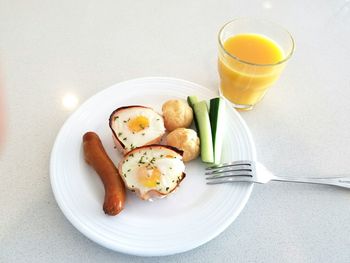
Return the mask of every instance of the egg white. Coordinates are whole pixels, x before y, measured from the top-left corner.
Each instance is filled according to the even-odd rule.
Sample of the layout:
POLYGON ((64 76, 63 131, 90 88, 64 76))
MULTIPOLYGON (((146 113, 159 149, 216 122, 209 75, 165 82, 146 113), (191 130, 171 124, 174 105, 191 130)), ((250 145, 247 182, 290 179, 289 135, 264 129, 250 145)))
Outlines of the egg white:
POLYGON ((148 143, 163 135, 165 132, 164 122, 163 117, 151 109, 142 107, 131 107, 124 109, 120 110, 115 116, 115 118, 112 124, 112 128, 119 140, 123 143, 126 150, 128 151, 140 146, 146 145, 148 143), (128 121, 139 116, 143 116, 147 118, 149 122, 149 127, 137 132, 133 132, 129 129, 128 125, 128 121))
POLYGON ((171 192, 175 188, 182 179, 185 166, 182 160, 182 156, 176 152, 163 146, 153 146, 151 147, 143 147, 139 150, 135 150, 128 154, 122 162, 121 175, 128 188, 140 191, 141 196, 151 190, 156 190, 165 195, 171 192), (154 187, 148 187, 140 183, 138 171, 143 166, 145 166, 150 163, 161 172, 159 184, 154 187), (171 158, 165 157, 170 155, 174 157, 171 158))

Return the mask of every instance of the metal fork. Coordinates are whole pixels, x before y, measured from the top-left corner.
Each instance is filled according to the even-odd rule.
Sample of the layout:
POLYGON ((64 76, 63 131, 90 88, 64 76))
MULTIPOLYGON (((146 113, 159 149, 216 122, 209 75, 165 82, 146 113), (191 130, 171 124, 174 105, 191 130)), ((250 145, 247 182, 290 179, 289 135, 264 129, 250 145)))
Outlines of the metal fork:
POLYGON ((316 184, 331 185, 350 189, 350 177, 325 177, 321 178, 299 177, 284 177, 276 176, 269 171, 265 166, 258 162, 248 161, 234 161, 236 162, 227 163, 216 165, 206 168, 207 172, 205 174, 210 176, 206 177, 207 181, 207 184, 218 184, 236 182, 240 182, 259 183, 264 184, 270 181, 279 181, 299 183, 307 183, 316 184))

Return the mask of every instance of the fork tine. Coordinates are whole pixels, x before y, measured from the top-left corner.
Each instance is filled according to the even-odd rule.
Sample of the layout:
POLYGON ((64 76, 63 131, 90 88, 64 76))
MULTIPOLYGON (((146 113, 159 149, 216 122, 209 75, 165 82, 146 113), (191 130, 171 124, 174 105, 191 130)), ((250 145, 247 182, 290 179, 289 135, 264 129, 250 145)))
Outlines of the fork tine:
POLYGON ((217 175, 214 175, 206 177, 207 180, 217 179, 224 178, 234 178, 232 177, 242 178, 246 177, 248 178, 252 178, 252 174, 251 174, 248 172, 235 171, 235 172, 226 173, 217 175))
POLYGON ((223 178, 221 177, 215 180, 206 181, 208 182, 206 183, 210 185, 213 184, 220 184, 234 182, 247 182, 252 183, 254 182, 251 177, 243 176, 238 176, 240 177, 235 177, 223 178))
POLYGON ((238 171, 243 171, 252 172, 252 167, 248 165, 236 165, 238 166, 226 167, 222 167, 215 169, 210 170, 205 173, 205 175, 218 174, 227 172, 238 171))
POLYGON ((224 163, 216 165, 213 165, 206 168, 206 170, 211 170, 219 168, 229 167, 242 165, 246 165, 250 166, 252 165, 251 161, 247 160, 242 160, 240 161, 236 161, 228 163, 224 163))

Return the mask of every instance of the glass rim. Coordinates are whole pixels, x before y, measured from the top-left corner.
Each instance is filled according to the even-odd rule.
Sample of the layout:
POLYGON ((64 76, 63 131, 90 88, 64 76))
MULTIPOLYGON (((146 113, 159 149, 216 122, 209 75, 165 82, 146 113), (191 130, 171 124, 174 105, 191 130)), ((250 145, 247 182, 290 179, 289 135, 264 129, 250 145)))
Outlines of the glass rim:
POLYGON ((220 46, 225 53, 226 54, 239 62, 250 65, 259 67, 263 67, 274 66, 282 64, 286 62, 290 59, 294 52, 295 48, 295 42, 293 37, 289 31, 282 26, 276 23, 266 19, 254 18, 238 18, 231 20, 224 24, 219 31, 218 36, 218 41, 220 46), (264 64, 254 63, 247 61, 243 60, 232 54, 225 49, 221 40, 221 37, 223 32, 226 27, 227 26, 232 23, 237 21, 239 20, 253 20, 266 22, 278 27, 284 31, 289 37, 291 41, 292 45, 291 49, 289 53, 284 59, 279 61, 275 63, 264 64))

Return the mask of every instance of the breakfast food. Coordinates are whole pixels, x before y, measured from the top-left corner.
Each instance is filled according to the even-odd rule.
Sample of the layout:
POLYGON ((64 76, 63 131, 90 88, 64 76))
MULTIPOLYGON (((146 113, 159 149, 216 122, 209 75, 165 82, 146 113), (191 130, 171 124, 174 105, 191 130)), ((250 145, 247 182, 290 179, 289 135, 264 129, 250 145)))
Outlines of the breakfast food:
POLYGON ((217 97, 219 98, 214 98, 210 100, 210 106, 209 115, 212 133, 213 147, 214 159, 214 163, 217 164, 221 163, 221 158, 222 148, 225 131, 225 101, 221 98, 217 97))
MULTIPOLYGON (((191 95, 193 96, 188 96, 187 99, 187 101, 189 105, 192 109, 193 111, 194 104, 198 103, 198 99, 197 96, 191 95)), ((195 124, 196 129, 197 131, 199 130, 198 125, 198 123, 195 115, 193 112, 193 120, 195 124)))
POLYGON ((199 102, 196 96, 189 96, 187 100, 189 104, 193 109, 194 113, 194 118, 196 126, 197 131, 199 132, 201 144, 201 158, 203 162, 219 164, 221 161, 222 148, 225 131, 225 103, 224 99, 219 97, 211 99, 209 103, 210 105, 209 109, 206 101, 201 101, 199 102))
POLYGON ((184 172, 185 168, 182 158, 182 151, 179 150, 170 146, 156 145, 149 145, 147 146, 139 147, 126 154, 124 158, 119 164, 118 168, 122 178, 124 180, 126 187, 135 192, 141 199, 148 200, 154 197, 165 197, 176 189, 185 176, 184 172))
POLYGON ((83 137, 83 143, 84 157, 86 162, 91 165, 100 177, 103 183, 105 191, 105 195, 103 207, 104 212, 109 215, 116 215, 123 210, 126 197, 125 188, 124 184, 122 180, 119 175, 118 171, 104 149, 101 141, 97 134, 93 132, 86 132, 83 137))
POLYGON ((225 36, 225 40, 220 39, 221 45, 219 54, 218 69, 221 80, 220 91, 229 100, 235 104, 248 105, 253 106, 263 97, 269 87, 276 82, 284 67, 285 63, 281 63, 287 58, 282 48, 277 42, 264 35, 248 33, 244 34, 236 34, 230 37, 226 37, 227 32, 221 32, 220 37, 225 36), (230 54, 234 54, 237 60, 230 58, 230 56, 226 56, 227 52, 230 54), (264 65, 276 65, 274 66, 256 67, 255 64, 264 65), (236 61, 243 61, 248 62, 244 65, 236 61))
POLYGON ((198 131, 200 136, 201 150, 201 158, 203 162, 209 163, 213 163, 214 161, 213 145, 212 138, 212 134, 207 103, 206 101, 201 101, 199 102, 198 102, 193 105, 194 113, 195 114, 198 125, 198 131))
POLYGON ((164 118, 165 127, 169 132, 174 130, 177 128, 186 128, 190 126, 193 120, 193 113, 192 109, 187 103, 185 100, 169 100, 163 104, 162 109, 163 114, 164 118))
POLYGON ((183 161, 186 162, 190 161, 198 157, 200 150, 200 141, 197 135, 196 131, 195 131, 191 129, 182 128, 178 128, 168 134, 166 138, 166 141, 168 145, 175 147, 183 151, 183 161))
POLYGON ((195 95, 187 98, 188 103, 184 100, 170 100, 164 103, 162 109, 164 118, 151 108, 143 106, 129 106, 121 107, 112 112, 109 119, 109 125, 112 131, 115 145, 124 155, 117 169, 107 154, 97 134, 93 132, 87 132, 83 137, 84 156, 87 163, 94 168, 103 182, 105 193, 103 208, 104 212, 109 215, 116 215, 123 210, 126 197, 126 187, 137 194, 141 199, 146 200, 165 197, 176 190, 185 177, 185 163, 195 159, 201 154, 202 162, 213 163, 220 163, 224 131, 225 101, 220 98, 214 98, 210 100, 210 110, 207 101, 199 101, 195 95), (167 136, 165 141, 168 145, 160 145, 161 140, 167 129, 170 133, 167 136), (194 120, 197 131, 188 128, 194 120))
POLYGON ((112 131, 115 144, 118 149, 124 153, 126 153, 135 148, 146 145, 159 143, 165 131, 163 117, 150 108, 142 106, 128 106, 124 107, 121 107, 115 110, 110 116, 109 121, 109 125, 112 131))

